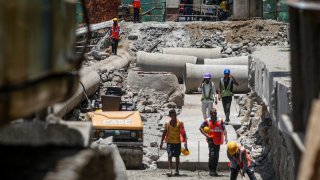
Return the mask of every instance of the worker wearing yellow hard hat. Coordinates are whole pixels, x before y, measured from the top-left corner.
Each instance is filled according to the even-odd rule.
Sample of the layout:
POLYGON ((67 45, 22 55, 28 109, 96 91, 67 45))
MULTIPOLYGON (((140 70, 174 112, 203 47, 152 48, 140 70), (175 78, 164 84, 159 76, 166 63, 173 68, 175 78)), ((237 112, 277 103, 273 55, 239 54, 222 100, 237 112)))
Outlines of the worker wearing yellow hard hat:
POLYGON ((209 175, 212 176, 218 176, 217 170, 216 169, 218 164, 219 158, 220 145, 224 144, 224 139, 227 143, 227 132, 225 128, 225 124, 223 120, 223 119, 217 117, 217 110, 213 107, 210 111, 210 118, 204 121, 200 127, 200 132, 205 136, 208 143, 209 151, 209 164, 208 162, 209 170, 209 175))
POLYGON ((109 34, 110 34, 111 43, 112 49, 112 53, 113 55, 117 55, 117 52, 118 44, 120 40, 120 27, 118 23, 118 19, 117 18, 113 18, 113 24, 112 26, 109 34))
POLYGON ((230 176, 230 180, 236 180, 240 170, 241 174, 244 178, 245 174, 247 174, 250 180, 256 180, 253 169, 251 166, 251 161, 246 149, 240 144, 239 144, 233 141, 229 141, 227 145, 227 155, 229 159, 231 164, 230 167, 231 174, 230 176))

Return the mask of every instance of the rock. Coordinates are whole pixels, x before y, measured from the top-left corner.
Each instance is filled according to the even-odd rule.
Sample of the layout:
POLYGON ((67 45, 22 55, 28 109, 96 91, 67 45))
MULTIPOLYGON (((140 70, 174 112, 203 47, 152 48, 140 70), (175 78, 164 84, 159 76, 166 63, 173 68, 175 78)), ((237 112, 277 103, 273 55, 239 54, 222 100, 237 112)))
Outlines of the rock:
POLYGON ((108 80, 108 76, 106 74, 102 74, 100 77, 102 82, 107 82, 108 80))
POLYGON ((243 40, 239 37, 238 37, 234 39, 234 42, 238 43, 242 41, 243 40))
POLYGON ((229 57, 228 54, 222 54, 221 56, 222 58, 226 58, 229 57))
POLYGON ((147 113, 152 113, 153 112, 153 108, 149 107, 151 106, 146 106, 144 112, 147 113))
POLYGON ((112 80, 113 81, 122 83, 120 82, 122 82, 122 78, 118 76, 114 76, 112 80))
POLYGON ((150 145, 150 147, 158 147, 158 143, 156 142, 151 142, 150 145))
POLYGON ((220 31, 216 31, 216 33, 215 31, 216 35, 221 35, 223 33, 220 31))
POLYGON ((244 45, 248 45, 250 42, 250 40, 244 40, 240 42, 244 45))
POLYGON ((157 161, 159 159, 158 155, 153 155, 153 154, 149 156, 150 160, 153 161, 157 161))
POLYGON ((169 102, 165 104, 164 103, 163 107, 170 108, 175 108, 178 106, 173 102, 169 102))
POLYGON ((133 33, 129 35, 128 38, 130 40, 137 40, 138 38, 138 34, 133 33))
POLYGON ((97 51, 92 51, 91 53, 93 57, 97 60, 101 60, 102 59, 102 55, 97 51))
POLYGON ((230 48, 226 48, 228 49, 224 52, 229 55, 232 54, 232 49, 229 47, 230 48))
POLYGON ((233 44, 231 47, 232 51, 235 51, 239 49, 240 47, 239 48, 238 44, 233 44))

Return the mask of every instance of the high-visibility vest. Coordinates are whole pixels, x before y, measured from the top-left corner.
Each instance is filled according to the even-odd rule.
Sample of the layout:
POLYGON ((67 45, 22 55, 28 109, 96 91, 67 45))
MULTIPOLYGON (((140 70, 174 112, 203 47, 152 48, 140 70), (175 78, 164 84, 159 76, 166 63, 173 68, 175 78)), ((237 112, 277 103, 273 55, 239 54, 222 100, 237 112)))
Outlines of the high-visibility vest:
POLYGON ((228 152, 228 156, 231 157, 230 161, 228 164, 229 167, 235 168, 239 167, 243 170, 244 170, 251 166, 251 161, 249 156, 245 148, 243 147, 239 144, 240 145, 237 145, 240 150, 236 153, 239 153, 235 156, 231 156, 228 152), (244 167, 244 163, 242 163, 246 160, 247 161, 247 165, 248 166, 244 167))
POLYGON ((207 98, 204 85, 205 83, 202 84, 202 96, 201 100, 214 100, 212 98, 214 97, 210 97, 210 96, 212 92, 211 92, 214 85, 212 81, 210 84, 209 96, 207 98))
POLYGON ((225 88, 224 82, 224 78, 221 78, 220 84, 221 88, 221 97, 232 96, 233 94, 231 91, 231 84, 233 83, 233 79, 231 77, 227 86, 227 88, 225 88))
POLYGON ((121 39, 120 38, 120 27, 118 24, 115 28, 112 24, 112 30, 111 34, 112 32, 112 37, 117 40, 121 39))
POLYGON ((218 119, 214 122, 211 120, 207 120, 209 125, 210 131, 208 135, 209 135, 209 137, 213 139, 213 143, 216 145, 220 145, 224 143, 224 131, 222 126, 223 124, 223 119, 219 118, 221 119, 216 118, 218 119))
POLYGON ((141 6, 140 0, 133 0, 133 7, 136 8, 140 8, 141 6))
POLYGON ((249 156, 245 148, 243 147, 240 148, 240 153, 238 157, 238 164, 241 169, 243 169, 243 163, 245 159, 248 161, 247 162, 247 167, 250 167, 251 165, 251 161, 249 156), (246 158, 244 159, 242 158, 246 158))
MULTIPOLYGON (((186 142, 186 138, 185 140, 186 134, 183 122, 177 119, 177 127, 179 127, 180 135, 180 141, 182 142, 186 142)), ((166 127, 165 127, 166 129, 165 142, 168 142, 168 140, 170 132, 169 128, 171 128, 168 126, 172 126, 170 124, 170 120, 166 122, 166 127)))

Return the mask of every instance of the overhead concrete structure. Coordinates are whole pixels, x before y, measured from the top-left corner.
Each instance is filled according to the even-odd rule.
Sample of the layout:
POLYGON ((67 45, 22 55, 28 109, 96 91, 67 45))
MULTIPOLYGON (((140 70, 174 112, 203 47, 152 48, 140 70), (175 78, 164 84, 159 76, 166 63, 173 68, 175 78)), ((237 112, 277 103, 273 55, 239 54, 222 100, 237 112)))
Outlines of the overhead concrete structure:
POLYGON ((211 59, 222 58, 221 48, 163 48, 163 54, 183 55, 190 56, 194 56, 198 58, 198 64, 202 64, 204 63, 204 59, 207 58, 211 59))
POLYGON ((147 71, 170 72, 176 75, 179 80, 183 79, 183 77, 185 69, 185 64, 187 63, 196 64, 197 62, 197 58, 193 56, 177 55, 164 54, 156 53, 148 53, 140 51, 137 54, 137 66, 142 68, 145 71, 147 71))
POLYGON ((185 74, 184 78, 185 90, 186 93, 190 93, 198 91, 198 88, 203 79, 203 74, 207 72, 212 74, 212 80, 215 84, 218 89, 219 80, 224 76, 223 72, 225 68, 229 68, 231 71, 231 73, 240 85, 233 88, 234 93, 246 93, 250 91, 249 87, 248 86, 248 66, 242 65, 196 65, 187 63, 186 66, 185 74))
MULTIPOLYGON (((249 57, 247 56, 242 56, 238 57, 234 57, 224 58, 213 59, 209 59, 205 58, 204 60, 204 64, 207 65, 247 65, 248 67, 249 63, 249 57)), ((198 62, 197 64, 199 64, 198 62)))

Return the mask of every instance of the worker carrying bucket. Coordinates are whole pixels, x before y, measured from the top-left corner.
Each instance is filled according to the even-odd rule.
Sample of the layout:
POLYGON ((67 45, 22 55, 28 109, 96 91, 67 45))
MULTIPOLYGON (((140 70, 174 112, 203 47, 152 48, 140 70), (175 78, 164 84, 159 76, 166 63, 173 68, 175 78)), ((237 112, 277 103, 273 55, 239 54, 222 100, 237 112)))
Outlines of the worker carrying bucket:
POLYGON ((216 91, 215 84, 211 81, 212 75, 209 73, 205 73, 203 76, 203 80, 198 89, 199 92, 202 92, 201 103, 202 101, 202 111, 204 120, 206 120, 210 117, 208 117, 209 112, 213 107, 213 103, 217 104, 216 91))
POLYGON ((208 144, 209 152, 209 164, 208 162, 209 170, 209 175, 212 176, 218 176, 217 169, 219 158, 220 145, 224 144, 224 139, 227 143, 227 132, 225 128, 225 124, 223 120, 223 119, 217 117, 217 110, 213 107, 210 111, 210 119, 204 121, 200 127, 200 131, 206 138, 208 144))
POLYGON ((236 180, 239 172, 240 170, 242 177, 245 177, 245 174, 247 174, 250 180, 256 180, 253 169, 251 166, 251 161, 249 156, 245 148, 240 145, 242 144, 239 144, 233 141, 229 141, 227 145, 227 156, 231 163, 230 164, 230 172, 231 170, 230 180, 236 180))

